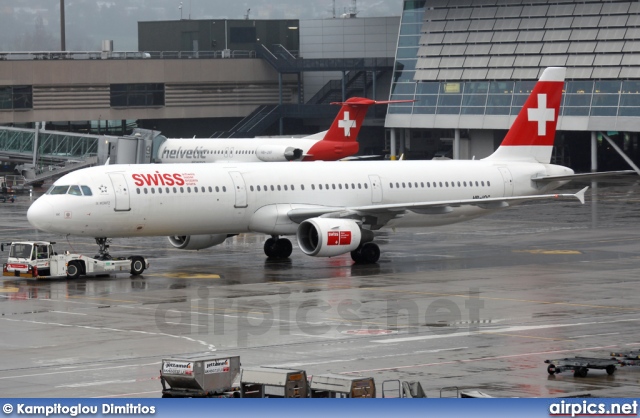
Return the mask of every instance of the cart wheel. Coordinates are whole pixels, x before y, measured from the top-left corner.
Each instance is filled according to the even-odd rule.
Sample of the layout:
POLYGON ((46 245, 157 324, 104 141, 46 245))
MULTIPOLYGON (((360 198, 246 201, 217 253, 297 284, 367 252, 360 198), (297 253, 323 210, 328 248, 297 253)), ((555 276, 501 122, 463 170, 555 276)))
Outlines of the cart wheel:
POLYGON ((70 262, 67 267, 67 278, 72 279, 76 279, 80 276, 81 272, 79 265, 74 261, 70 262))
POLYGON ((550 364, 547 369, 547 371, 549 374, 550 375, 554 375, 556 372, 556 366, 554 364, 550 364))
POLYGON ((584 367, 579 367, 581 368, 576 369, 574 373, 574 377, 586 377, 588 373, 588 368, 584 367))
POLYGON ((134 256, 130 258, 131 260, 131 265, 130 274, 136 276, 136 275, 140 275, 144 272, 145 268, 145 263, 143 258, 139 256, 134 256))
POLYGON ((612 375, 614 374, 616 370, 616 366, 614 365, 610 365, 606 367, 605 370, 608 375, 612 375))

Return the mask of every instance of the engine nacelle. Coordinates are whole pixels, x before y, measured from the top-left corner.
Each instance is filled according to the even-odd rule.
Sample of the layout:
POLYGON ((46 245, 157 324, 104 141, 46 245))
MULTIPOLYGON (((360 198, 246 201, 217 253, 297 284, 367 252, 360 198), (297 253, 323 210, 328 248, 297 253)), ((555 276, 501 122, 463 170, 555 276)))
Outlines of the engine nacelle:
POLYGON ((287 161, 300 160, 303 155, 303 150, 294 147, 282 145, 262 145, 256 148, 256 157, 262 161, 269 162, 283 162, 287 161))
POLYGON ((211 235, 202 235, 180 236, 169 236, 168 238, 170 242, 175 248, 183 250, 199 250, 222 244, 228 236, 227 234, 215 234, 211 235))
POLYGON ((298 228, 297 233, 297 239, 300 249, 307 255, 319 257, 332 257, 350 252, 358 248, 363 243, 373 241, 373 233, 369 230, 363 230, 355 221, 346 219, 318 218, 312 218, 302 222, 298 228))

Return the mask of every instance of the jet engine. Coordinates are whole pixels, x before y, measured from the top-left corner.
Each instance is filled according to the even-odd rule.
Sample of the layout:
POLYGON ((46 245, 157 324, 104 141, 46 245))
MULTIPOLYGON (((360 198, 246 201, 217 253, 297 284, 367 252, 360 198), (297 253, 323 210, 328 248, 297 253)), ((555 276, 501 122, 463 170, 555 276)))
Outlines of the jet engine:
POLYGON ((227 234, 215 234, 211 235, 202 235, 180 236, 169 236, 168 238, 170 242, 175 248, 183 250, 199 250, 222 244, 228 236, 227 234))
POLYGON ((262 161, 269 162, 283 162, 287 161, 300 160, 303 155, 303 150, 289 146, 281 145, 262 145, 256 148, 256 157, 262 161))
POLYGON ((357 222, 347 219, 317 218, 312 218, 302 222, 299 226, 297 232, 297 238, 300 249, 307 255, 319 257, 330 257, 340 255, 355 250, 362 244, 373 240, 373 232, 361 229, 357 222))

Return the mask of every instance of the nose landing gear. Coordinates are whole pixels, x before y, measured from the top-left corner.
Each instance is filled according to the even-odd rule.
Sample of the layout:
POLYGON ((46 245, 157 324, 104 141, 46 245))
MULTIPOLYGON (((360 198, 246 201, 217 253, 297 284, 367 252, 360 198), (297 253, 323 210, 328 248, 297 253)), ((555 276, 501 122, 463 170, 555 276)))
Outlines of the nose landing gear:
POLYGON ((93 258, 100 260, 111 260, 112 258, 110 254, 109 253, 109 247, 108 243, 112 242, 111 241, 111 240, 106 238, 100 237, 96 237, 95 240, 99 247, 99 253, 93 258))

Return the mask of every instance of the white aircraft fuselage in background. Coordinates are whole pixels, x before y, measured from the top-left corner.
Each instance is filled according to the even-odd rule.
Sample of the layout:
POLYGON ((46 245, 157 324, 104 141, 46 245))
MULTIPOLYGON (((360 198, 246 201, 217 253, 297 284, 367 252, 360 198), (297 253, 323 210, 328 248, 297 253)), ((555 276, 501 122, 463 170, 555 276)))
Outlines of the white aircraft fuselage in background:
POLYGON ((377 101, 365 98, 353 97, 344 102, 330 103, 341 106, 330 128, 326 131, 299 138, 268 137, 248 138, 171 138, 163 142, 158 149, 156 162, 165 163, 202 163, 225 162, 275 162, 298 161, 332 161, 355 155, 359 149, 357 138, 369 107, 373 105, 406 102, 411 102, 411 100, 390 101, 377 101))
POLYGON ((566 167, 549 164, 561 98, 565 69, 549 68, 544 72, 499 149, 487 159, 471 161, 394 161, 245 164, 175 164, 99 166, 76 171, 60 178, 45 195, 37 200, 29 209, 28 218, 32 225, 48 232, 105 238, 145 236, 169 236, 173 245, 182 249, 200 249, 219 244, 230 235, 249 232, 271 235, 265 244, 265 253, 270 257, 283 258, 291 255, 291 242, 281 236, 296 234, 301 251, 311 256, 333 256, 350 252, 356 262, 377 262, 380 252, 374 242, 374 231, 384 227, 409 227, 443 225, 472 219, 527 200, 575 197, 584 202, 584 189, 576 194, 553 195, 545 194, 570 180, 574 172, 566 167))

